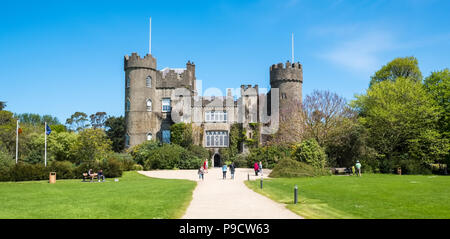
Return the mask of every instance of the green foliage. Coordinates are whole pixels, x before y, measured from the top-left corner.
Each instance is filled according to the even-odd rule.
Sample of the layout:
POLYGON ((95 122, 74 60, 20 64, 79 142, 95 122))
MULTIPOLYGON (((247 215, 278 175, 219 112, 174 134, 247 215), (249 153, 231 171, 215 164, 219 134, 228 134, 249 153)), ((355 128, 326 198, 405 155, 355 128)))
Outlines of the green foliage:
POLYGON ((67 132, 66 126, 65 126, 61 124, 56 124, 54 125, 50 125, 50 127, 52 131, 52 133, 57 132, 55 133, 67 132))
POLYGON ((143 165, 145 170, 158 169, 175 169, 173 168, 182 169, 196 169, 202 165, 203 160, 199 158, 194 156, 192 153, 180 146, 175 144, 163 144, 163 145, 152 150, 146 151, 143 156, 145 157, 143 161, 143 165))
POLYGON ((272 168, 282 159, 290 157, 290 150, 288 147, 279 145, 271 145, 269 146, 260 147, 256 148, 252 148, 247 156, 247 166, 249 167, 253 167, 254 162, 259 162, 261 161, 263 165, 263 168, 272 168))
POLYGON ((431 152, 435 156, 434 160, 441 161, 444 156, 441 146, 445 146, 447 142, 444 142, 436 131, 436 126, 439 119, 439 111, 435 102, 424 88, 421 83, 413 80, 403 78, 399 78, 395 81, 384 81, 374 85, 368 89, 365 95, 357 95, 356 100, 352 102, 353 107, 359 111, 360 115, 360 121, 368 130, 368 143, 377 151, 380 161, 379 165, 381 172, 390 172, 399 165, 400 160, 417 160, 425 164, 430 162, 430 157, 423 158, 422 156, 431 152), (426 142, 435 142, 433 143, 422 144, 426 142))
POLYGON ((75 167, 73 163, 69 161, 54 161, 50 163, 48 167, 48 171, 52 172, 56 172, 57 178, 60 179, 72 179, 79 178, 79 176, 77 175, 75 175, 75 167))
POLYGON ((6 149, 9 153, 15 152, 16 126, 16 119, 13 118, 13 113, 8 111, 4 110, 0 111, 0 149, 2 148, 6 149))
POLYGON ((387 81, 394 81, 398 78, 404 78, 409 79, 415 82, 422 82, 422 75, 420 70, 418 66, 418 60, 414 57, 407 57, 401 58, 401 57, 393 60, 384 66, 371 77, 370 86, 371 88, 375 84, 380 82, 387 81))
POLYGON ((111 116, 106 120, 104 124, 105 124, 106 134, 108 137, 112 142, 112 150, 115 152, 122 152, 125 148, 125 143, 126 125, 125 120, 123 116, 117 117, 111 116))
POLYGON ((292 177, 308 177, 321 176, 330 175, 329 171, 323 168, 316 168, 306 163, 287 158, 285 158, 278 163, 273 169, 269 176, 275 178, 285 177, 289 178, 292 177))
POLYGON ((179 145, 183 147, 188 147, 193 144, 192 127, 192 125, 181 122, 171 125, 170 130, 171 136, 171 142, 175 144, 179 145))
POLYGON ((424 80, 424 86, 427 92, 431 94, 432 98, 436 101, 439 108, 440 113, 440 118, 438 122, 439 130, 440 132, 445 138, 450 139, 450 71, 448 68, 441 71, 433 72, 432 71, 431 75, 424 80))
POLYGON ((66 120, 66 124, 70 130, 75 131, 80 131, 89 127, 88 121, 88 117, 86 113, 80 112, 75 112, 75 113, 71 115, 71 117, 66 120))
POLYGON ((4 109, 5 107, 6 109, 7 104, 6 106, 6 102, 2 101, 0 101, 0 111, 4 109))
POLYGON ((203 160, 210 159, 212 155, 210 155, 210 151, 201 146, 197 145, 191 145, 186 149, 189 151, 195 156, 203 160))
POLYGON ((98 112, 94 114, 89 115, 92 128, 96 129, 99 128, 104 128, 105 126, 105 121, 106 121, 108 117, 106 112, 98 112))
POLYGON ((72 161, 78 164, 82 162, 93 161, 98 161, 103 159, 107 157, 111 152, 111 141, 107 137, 104 131, 100 129, 85 129, 79 133, 78 138, 75 142, 71 147, 70 151, 73 156, 72 161))
POLYGON ((41 126, 45 124, 45 122, 50 125, 59 125, 60 123, 58 119, 57 118, 50 115, 44 115, 42 116, 38 114, 28 113, 24 113, 22 114, 18 114, 14 115, 14 117, 19 119, 21 124, 29 124, 35 126, 41 126))
POLYGON ((326 160, 326 155, 324 149, 319 145, 315 139, 308 139, 297 145, 295 147, 292 154, 292 158, 300 162, 303 162, 308 164, 315 168, 320 169, 324 169, 327 161, 326 160))
POLYGON ((12 167, 13 167, 15 162, 12 156, 7 153, 0 150, 0 181, 5 181, 9 179, 9 172, 12 167))
MULTIPOLYGON (((249 127, 250 127, 252 133, 251 138, 245 138, 245 133, 243 139, 246 145, 250 148, 254 148, 259 146, 260 144, 260 123, 249 123, 249 127)), ((243 138, 239 139, 242 140, 242 139, 243 138)))

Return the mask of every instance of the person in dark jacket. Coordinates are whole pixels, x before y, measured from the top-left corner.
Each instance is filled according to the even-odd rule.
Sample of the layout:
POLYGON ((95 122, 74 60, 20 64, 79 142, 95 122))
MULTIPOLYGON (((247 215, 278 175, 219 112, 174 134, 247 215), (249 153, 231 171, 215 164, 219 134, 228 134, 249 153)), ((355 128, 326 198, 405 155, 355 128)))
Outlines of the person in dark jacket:
POLYGON ((235 169, 235 165, 233 161, 230 166, 230 169, 231 179, 234 179, 235 169))

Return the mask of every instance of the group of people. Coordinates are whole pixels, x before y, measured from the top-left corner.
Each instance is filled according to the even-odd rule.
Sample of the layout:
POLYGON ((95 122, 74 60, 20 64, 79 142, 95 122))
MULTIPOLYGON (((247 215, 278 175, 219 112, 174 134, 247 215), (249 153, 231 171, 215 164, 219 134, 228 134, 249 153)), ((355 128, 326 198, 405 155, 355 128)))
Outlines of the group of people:
POLYGON ((355 175, 355 168, 356 166, 356 168, 358 171, 358 176, 361 176, 361 162, 360 164, 359 160, 357 160, 355 166, 353 166, 352 167, 352 174, 355 175))
POLYGON ((262 163, 261 160, 258 164, 258 162, 255 162, 254 166, 255 176, 259 176, 258 175, 260 172, 262 177, 263 175, 263 170, 262 163))
POLYGON ((88 177, 92 178, 91 179, 91 183, 93 181, 94 177, 97 177, 99 183, 101 180, 99 179, 102 179, 102 183, 103 182, 105 181, 105 177, 103 173, 103 171, 101 168, 97 173, 93 173, 93 171, 94 170, 90 169, 89 170, 87 173, 88 177))
MULTIPOLYGON (((231 179, 234 179, 235 171, 235 166, 234 162, 228 166, 225 164, 222 165, 223 179, 226 179, 226 175, 229 167, 231 176, 231 179)), ((202 180, 204 180, 204 176, 207 172, 208 174, 208 162, 206 159, 203 164, 198 170, 199 179, 202 180)))

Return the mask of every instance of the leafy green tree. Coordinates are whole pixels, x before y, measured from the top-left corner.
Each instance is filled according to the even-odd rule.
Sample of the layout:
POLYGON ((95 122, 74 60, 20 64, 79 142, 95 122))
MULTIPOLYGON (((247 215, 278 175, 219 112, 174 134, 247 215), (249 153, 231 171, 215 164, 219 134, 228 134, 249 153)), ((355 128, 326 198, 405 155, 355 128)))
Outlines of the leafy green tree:
POLYGON ((66 126, 65 126, 61 124, 58 124, 54 125, 50 125, 50 127, 53 133, 54 132, 60 133, 63 132, 67 132, 67 130, 66 126))
POLYGON ((0 111, 4 109, 5 107, 6 109, 6 102, 0 101, 0 111))
POLYGON ((113 151, 117 152, 121 152, 124 150, 125 146, 125 141, 126 127, 125 120, 123 116, 117 117, 112 116, 107 119, 106 120, 104 124, 105 124, 106 134, 108 137, 112 142, 112 147, 113 151))
POLYGON ((103 130, 99 129, 86 129, 78 133, 77 139, 74 144, 71 145, 71 155, 73 155, 72 162, 79 163, 84 162, 88 162, 99 161, 104 159, 112 152, 111 147, 111 142, 108 138, 103 130))
POLYGON ((88 121, 87 114, 82 112, 75 112, 75 113, 71 115, 71 117, 66 120, 66 124, 70 130, 75 131, 80 131, 89 127, 88 121))
POLYGON ((326 162, 326 155, 324 150, 313 137, 312 139, 305 140, 295 147, 292 154, 292 158, 300 162, 303 162, 308 164, 314 167, 315 168, 321 169, 325 168, 326 162))
MULTIPOLYGON (((433 155, 440 155, 441 146, 446 145, 445 142, 440 142, 438 149, 430 144, 420 143, 425 139, 431 142, 436 142, 441 140, 441 138, 436 130, 436 126, 439 119, 439 109, 436 103, 428 93, 420 82, 407 78, 400 77, 393 81, 385 81, 372 85, 364 95, 357 95, 356 100, 352 102, 353 107, 360 113, 360 122, 367 128, 369 135, 368 143, 377 151, 382 158, 381 166, 381 170, 388 173, 394 167, 399 166, 399 162, 403 160, 414 160, 419 161, 424 165, 430 161, 418 156, 424 153, 430 153, 433 155), (415 147, 419 141, 421 147, 415 147), (411 148, 415 148, 413 154, 411 148)), ((442 159, 435 158, 437 161, 442 159)))
POLYGON ((94 114, 91 114, 90 116, 91 126, 94 128, 104 128, 105 126, 105 121, 106 121, 108 117, 106 112, 98 112, 94 114))
POLYGON ((440 108, 441 114, 439 121, 439 130, 446 138, 450 138, 450 71, 448 68, 441 71, 433 72, 424 80, 424 84, 425 88, 432 96, 435 101, 436 101, 440 108))
POLYGON ((19 119, 22 124, 27 124, 35 126, 37 126, 44 125, 46 121, 48 125, 55 125, 60 124, 59 120, 57 118, 50 115, 44 115, 42 116, 38 114, 28 113, 24 113, 22 114, 16 114, 15 117, 19 119))
POLYGON ((407 78, 417 82, 422 82, 422 74, 418 66, 418 60, 414 57, 400 57, 393 60, 386 65, 385 65, 371 77, 371 79, 369 87, 372 87, 376 83, 387 81, 395 81, 398 77, 407 78))
POLYGON ((3 148, 9 153, 11 153, 15 152, 16 129, 16 120, 17 119, 13 118, 13 113, 9 111, 2 110, 1 112, 0 110, 0 149, 3 148))
POLYGON ((171 125, 170 129, 171 133, 171 142, 186 148, 187 147, 193 144, 192 129, 192 125, 181 122, 171 125))

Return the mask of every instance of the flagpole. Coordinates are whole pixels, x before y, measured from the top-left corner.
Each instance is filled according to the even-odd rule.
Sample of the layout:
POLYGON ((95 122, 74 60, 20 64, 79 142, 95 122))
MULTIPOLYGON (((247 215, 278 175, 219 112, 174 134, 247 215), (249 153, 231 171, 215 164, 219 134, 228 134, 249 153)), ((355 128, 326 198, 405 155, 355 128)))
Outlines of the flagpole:
POLYGON ((45 161, 45 168, 47 165, 47 124, 45 121, 45 128, 44 132, 45 136, 45 153, 44 157, 45 161))
POLYGON ((19 131, 18 133, 19 125, 19 120, 17 120, 16 133, 16 165, 18 162, 18 137, 19 131))

